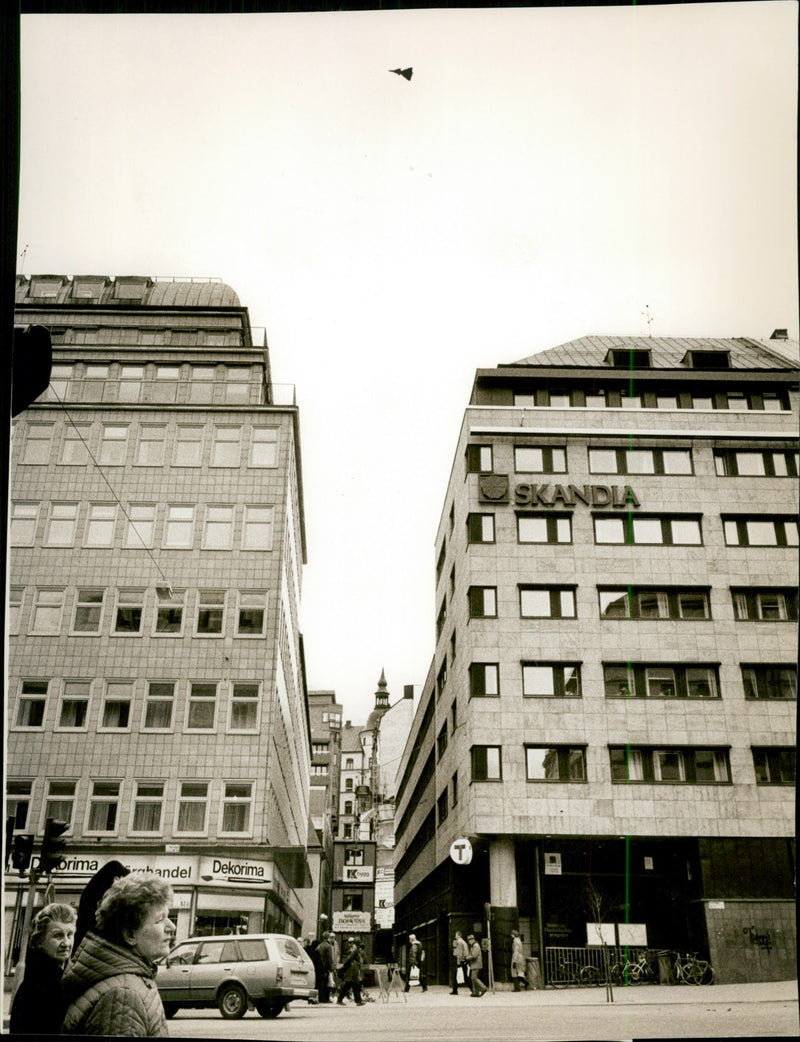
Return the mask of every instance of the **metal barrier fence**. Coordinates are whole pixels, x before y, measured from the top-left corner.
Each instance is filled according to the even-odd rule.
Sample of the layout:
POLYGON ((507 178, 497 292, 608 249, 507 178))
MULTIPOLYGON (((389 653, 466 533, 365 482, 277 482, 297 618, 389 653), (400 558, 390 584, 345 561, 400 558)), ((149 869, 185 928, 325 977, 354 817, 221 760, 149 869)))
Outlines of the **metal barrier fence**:
MULTIPOLYGON (((593 946, 589 947, 545 947, 545 983, 556 987, 596 985, 599 980, 605 980, 612 966, 621 966, 628 962, 638 961, 643 954, 648 964, 658 966, 657 949, 610 946, 593 946)), ((656 981, 658 976, 656 969, 656 981)))

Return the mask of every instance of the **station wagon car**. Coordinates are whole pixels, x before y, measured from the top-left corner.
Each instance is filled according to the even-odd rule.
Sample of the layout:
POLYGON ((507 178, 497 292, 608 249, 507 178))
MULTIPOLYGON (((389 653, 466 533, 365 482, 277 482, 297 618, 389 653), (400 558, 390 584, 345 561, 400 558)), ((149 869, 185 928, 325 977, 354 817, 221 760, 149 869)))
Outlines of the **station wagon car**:
POLYGON ((194 937, 178 943, 158 967, 156 982, 167 1016, 172 1017, 182 1007, 217 1007, 224 1018, 241 1018, 252 1004, 262 1017, 277 1017, 289 1002, 299 999, 314 1003, 318 1000, 313 963, 298 941, 288 935, 274 934, 248 934, 250 935, 194 937))

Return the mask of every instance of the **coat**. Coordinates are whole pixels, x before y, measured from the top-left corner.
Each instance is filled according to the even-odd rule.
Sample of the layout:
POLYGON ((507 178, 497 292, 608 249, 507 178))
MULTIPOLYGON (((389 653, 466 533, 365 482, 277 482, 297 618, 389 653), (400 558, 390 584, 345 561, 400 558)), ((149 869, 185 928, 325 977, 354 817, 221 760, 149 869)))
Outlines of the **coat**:
POLYGON ((468 947, 466 942, 462 937, 453 939, 453 956, 457 963, 460 964, 467 961, 468 955, 468 947))
POLYGON ((10 1013, 9 1030, 11 1034, 25 1033, 38 1034, 56 1034, 60 1032, 66 1006, 62 996, 62 965, 39 948, 29 948, 26 955, 24 977, 14 997, 10 1013))
POLYGON ((511 977, 524 977, 526 972, 526 967, 525 958, 523 953, 522 940, 518 937, 513 937, 512 942, 511 969, 511 977))
POLYGON ((339 976, 340 980, 360 983, 363 978, 362 961, 362 957, 358 948, 354 948, 344 959, 339 976))
POLYGON ((321 964, 322 970, 327 974, 328 972, 335 971, 334 953, 330 942, 326 940, 322 940, 318 946, 317 951, 321 964))
POLYGON ((106 940, 93 931, 89 931, 65 970, 62 982, 64 1000, 69 1003, 61 1031, 66 1034, 107 1035, 146 1037, 168 1036, 164 1008, 155 983, 156 966, 130 948, 124 948, 106 940))
POLYGON ((470 968, 472 972, 482 969, 482 953, 480 945, 476 940, 469 947, 469 951, 468 960, 470 968))

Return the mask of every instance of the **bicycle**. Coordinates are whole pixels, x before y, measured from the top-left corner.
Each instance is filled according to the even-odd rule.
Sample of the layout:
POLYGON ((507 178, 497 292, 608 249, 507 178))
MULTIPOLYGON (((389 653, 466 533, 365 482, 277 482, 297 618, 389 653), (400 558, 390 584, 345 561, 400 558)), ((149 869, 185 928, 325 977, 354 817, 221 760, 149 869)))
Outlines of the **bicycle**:
POLYGON ((713 983, 714 972, 713 968, 707 960, 698 959, 696 953, 688 953, 683 960, 680 952, 675 952, 674 972, 676 983, 700 985, 713 983))
POLYGON ((549 982, 554 988, 563 988, 573 985, 579 985, 582 983, 581 978, 581 974, 587 967, 580 967, 578 963, 573 960, 565 959, 558 963, 555 969, 551 974, 549 982))
POLYGON ((657 976, 646 951, 642 951, 634 961, 627 957, 623 964, 615 963, 610 967, 610 975, 612 983, 619 985, 628 985, 646 982, 651 983, 657 983, 657 976))

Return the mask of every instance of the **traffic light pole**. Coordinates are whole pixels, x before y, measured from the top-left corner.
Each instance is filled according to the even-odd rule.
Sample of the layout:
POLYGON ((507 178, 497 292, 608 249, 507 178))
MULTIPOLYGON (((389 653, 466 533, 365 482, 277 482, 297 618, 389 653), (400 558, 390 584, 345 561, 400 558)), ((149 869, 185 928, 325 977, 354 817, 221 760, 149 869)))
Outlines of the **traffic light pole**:
POLYGON ((39 876, 37 871, 31 867, 29 888, 20 944, 20 956, 15 968, 15 977, 13 990, 11 998, 12 1003, 15 996, 24 977, 26 962, 28 942, 39 876))

